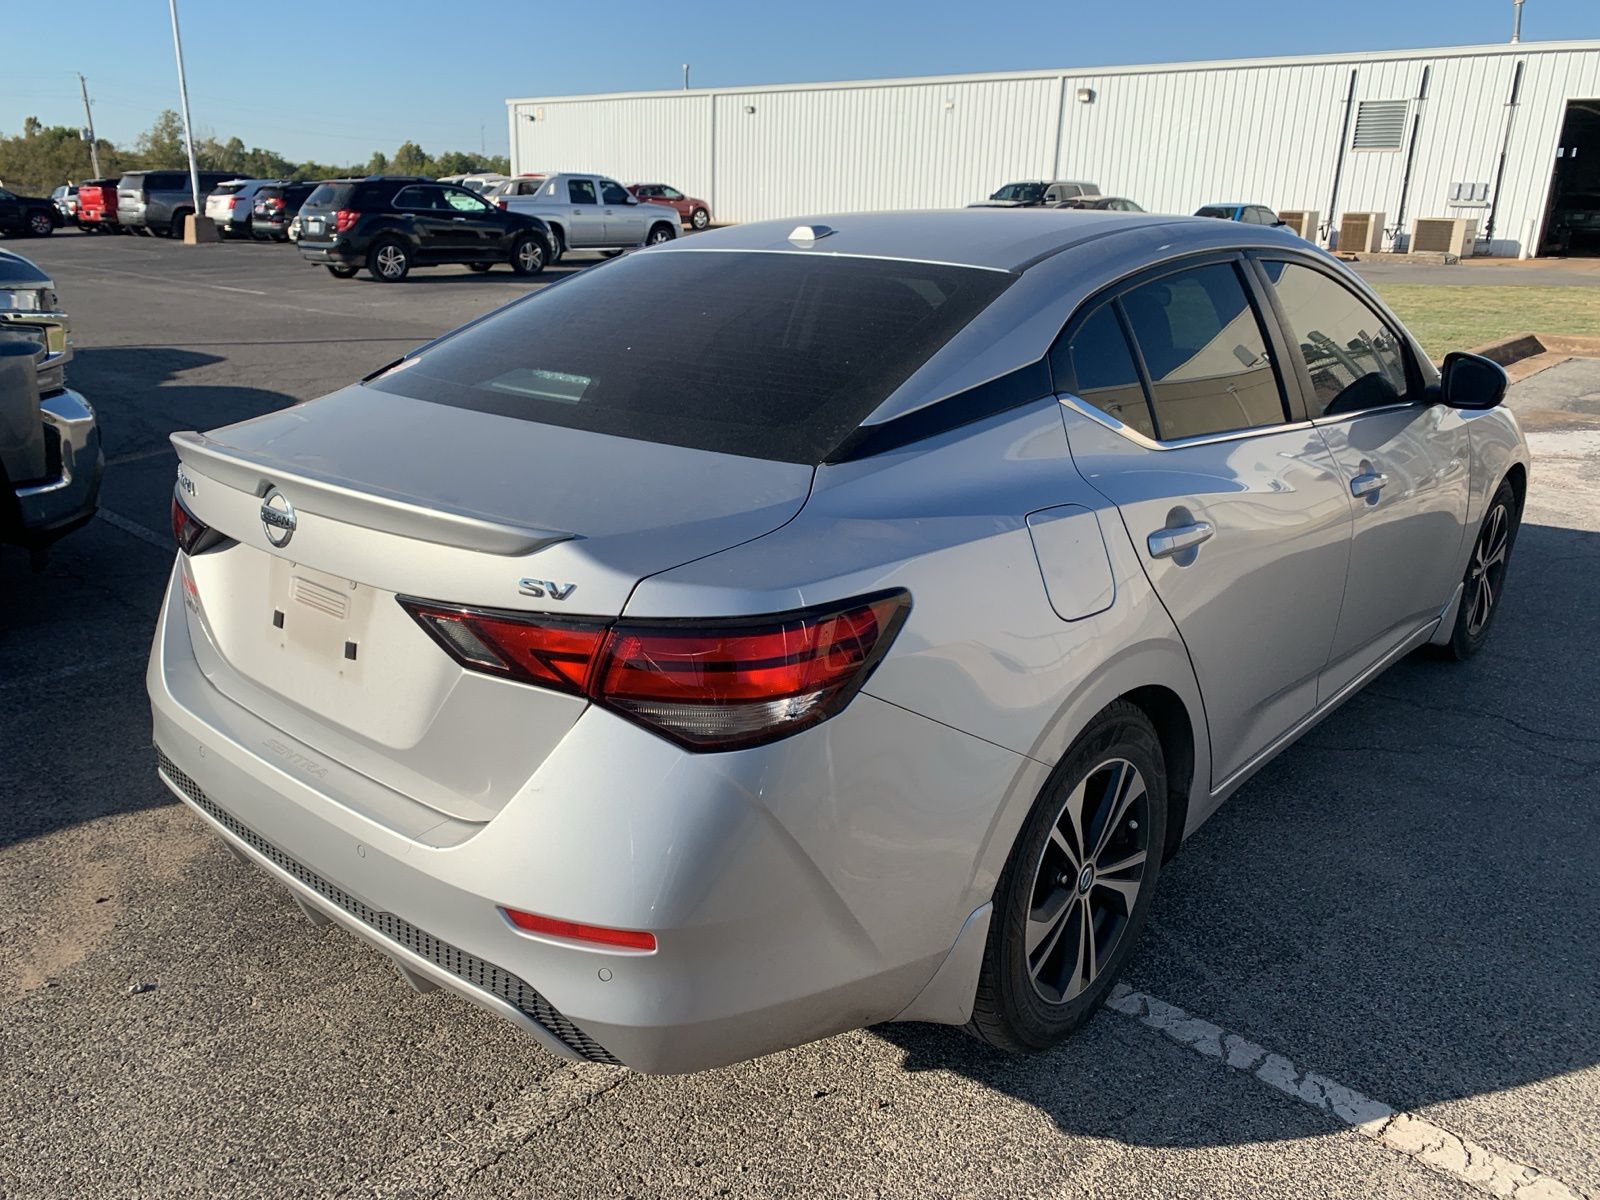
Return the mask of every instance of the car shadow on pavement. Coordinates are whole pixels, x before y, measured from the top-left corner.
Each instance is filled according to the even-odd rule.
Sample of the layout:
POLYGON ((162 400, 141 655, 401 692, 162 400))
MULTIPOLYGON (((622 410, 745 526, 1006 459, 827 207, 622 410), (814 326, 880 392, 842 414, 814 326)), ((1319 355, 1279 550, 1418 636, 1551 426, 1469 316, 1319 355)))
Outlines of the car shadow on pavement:
MULTIPOLYGON (((1600 622, 1591 587, 1600 558, 1600 534, 1527 524, 1520 533, 1507 590, 1486 649, 1466 665, 1414 654, 1385 673, 1254 778, 1194 835, 1165 870, 1145 935, 1124 982, 1399 1110, 1533 1086, 1512 1103, 1540 1111, 1555 1157, 1589 1138, 1560 1077, 1600 1063, 1600 921, 1600 804, 1600 672, 1594 665, 1600 622)), ((910 1024, 874 1030, 904 1050, 907 1070, 952 1070, 1037 1106, 1074 1131, 1139 1139, 1113 1096, 1086 1097, 1062 1077, 1081 1068, 1074 1045, 1113 1021, 1159 1041, 1162 1035, 1107 1011, 1069 1045, 1035 1059, 1002 1056, 956 1030, 910 1024)), ((1161 1137, 1197 1144, 1260 1140, 1258 1127, 1230 1129, 1225 1113, 1186 1128, 1161 1127, 1161 1137)))

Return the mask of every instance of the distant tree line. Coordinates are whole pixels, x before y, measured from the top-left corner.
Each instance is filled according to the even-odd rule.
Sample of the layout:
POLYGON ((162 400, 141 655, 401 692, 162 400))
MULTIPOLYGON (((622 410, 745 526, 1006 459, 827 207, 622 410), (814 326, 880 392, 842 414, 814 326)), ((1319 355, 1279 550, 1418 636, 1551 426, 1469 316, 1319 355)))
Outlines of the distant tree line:
MULTIPOLYGON (((365 163, 339 165, 292 161, 273 151, 245 145, 237 136, 222 142, 212 136, 196 139, 196 159, 201 169, 237 172, 240 177, 310 179, 389 172, 434 177, 478 171, 510 172, 508 158, 453 151, 433 156, 408 139, 391 156, 376 151, 365 163)), ((20 194, 44 195, 69 180, 75 183, 93 177, 90 149, 74 126, 48 126, 31 116, 26 118, 21 135, 0 137, 0 184, 20 194)), ((102 174, 114 178, 131 169, 187 168, 181 119, 174 110, 164 110, 129 150, 97 138, 102 174)))

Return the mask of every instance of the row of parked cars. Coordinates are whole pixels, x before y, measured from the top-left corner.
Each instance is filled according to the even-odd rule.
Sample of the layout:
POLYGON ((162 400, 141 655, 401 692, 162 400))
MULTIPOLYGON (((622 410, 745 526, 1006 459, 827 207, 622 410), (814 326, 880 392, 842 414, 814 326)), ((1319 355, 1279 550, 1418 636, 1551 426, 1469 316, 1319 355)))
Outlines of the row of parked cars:
MULTIPOLYGON (((1006 183, 988 198, 968 207, 1031 208, 1062 208, 1143 213, 1145 209, 1129 198, 1103 195, 1097 183, 1078 180, 1029 180, 1006 183)), ((1277 227, 1287 226, 1273 209, 1265 205, 1242 202, 1219 202, 1202 205, 1193 215, 1277 227)))

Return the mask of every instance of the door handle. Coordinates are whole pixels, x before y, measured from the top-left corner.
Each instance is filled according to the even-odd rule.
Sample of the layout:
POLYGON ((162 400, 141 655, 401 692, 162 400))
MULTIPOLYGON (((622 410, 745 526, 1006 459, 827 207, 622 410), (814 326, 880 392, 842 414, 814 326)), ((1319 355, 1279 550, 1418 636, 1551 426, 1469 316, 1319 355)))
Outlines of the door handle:
POLYGON ((1214 528, 1209 522, 1198 521, 1188 525, 1164 528, 1150 534, 1147 540, 1149 552, 1153 558, 1171 557, 1199 545, 1213 536, 1214 528))
POLYGON ((464 222, 468 219, 463 216, 457 216, 452 218, 452 222, 464 222))
POLYGON ((1350 489, 1352 496, 1357 497, 1367 496, 1380 492, 1387 482, 1387 477, 1384 473, 1368 472, 1353 478, 1350 483, 1350 489))

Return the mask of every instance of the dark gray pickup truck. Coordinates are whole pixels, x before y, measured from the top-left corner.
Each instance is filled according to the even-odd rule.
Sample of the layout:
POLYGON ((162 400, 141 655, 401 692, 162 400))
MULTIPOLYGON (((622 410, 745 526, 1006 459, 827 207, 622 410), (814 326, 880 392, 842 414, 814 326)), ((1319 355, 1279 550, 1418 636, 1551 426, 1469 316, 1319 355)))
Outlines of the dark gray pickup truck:
POLYGON ((49 544, 89 521, 95 513, 104 458, 93 409, 81 395, 65 386, 65 368, 71 356, 67 317, 61 310, 51 279, 31 261, 13 253, 0 250, 0 542, 20 545, 30 551, 35 567, 43 565, 49 544))

